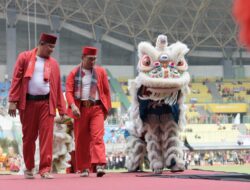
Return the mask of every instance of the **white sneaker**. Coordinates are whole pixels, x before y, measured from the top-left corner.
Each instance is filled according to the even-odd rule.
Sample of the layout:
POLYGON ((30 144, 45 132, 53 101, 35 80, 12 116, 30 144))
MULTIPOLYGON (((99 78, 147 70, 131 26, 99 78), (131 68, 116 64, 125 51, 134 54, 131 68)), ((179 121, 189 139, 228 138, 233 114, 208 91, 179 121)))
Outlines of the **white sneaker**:
POLYGON ((41 178, 44 179, 54 179, 53 175, 52 175, 48 172, 44 172, 46 173, 41 174, 41 178))
POLYGON ((80 177, 88 177, 89 175, 89 170, 88 169, 84 169, 82 173, 81 172, 80 177))
POLYGON ((26 179, 34 179, 35 178, 33 172, 29 170, 25 170, 24 173, 25 180, 26 179))

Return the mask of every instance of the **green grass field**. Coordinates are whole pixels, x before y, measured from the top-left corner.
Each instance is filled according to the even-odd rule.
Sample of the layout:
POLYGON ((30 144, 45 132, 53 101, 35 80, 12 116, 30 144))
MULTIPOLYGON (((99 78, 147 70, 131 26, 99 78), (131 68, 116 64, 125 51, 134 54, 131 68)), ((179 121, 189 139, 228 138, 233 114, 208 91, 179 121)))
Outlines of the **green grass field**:
POLYGON ((219 171, 230 172, 245 173, 250 174, 250 164, 246 164, 242 165, 221 165, 207 166, 203 166, 197 167, 199 166, 193 166, 189 168, 191 169, 197 169, 206 170, 219 171))

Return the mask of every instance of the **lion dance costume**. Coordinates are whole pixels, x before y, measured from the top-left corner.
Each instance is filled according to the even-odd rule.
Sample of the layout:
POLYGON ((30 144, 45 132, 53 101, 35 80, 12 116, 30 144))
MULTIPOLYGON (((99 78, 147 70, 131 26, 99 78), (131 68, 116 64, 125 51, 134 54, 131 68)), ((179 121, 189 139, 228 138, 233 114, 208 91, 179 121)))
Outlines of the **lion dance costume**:
POLYGON ((73 125, 72 121, 69 117, 63 121, 61 121, 60 117, 57 115, 55 119, 54 126, 53 147, 53 172, 59 172, 59 173, 67 168, 67 172, 69 173, 72 168, 72 173, 75 172, 74 163, 74 156, 72 159, 72 152, 73 152, 75 148, 73 131, 73 125))
POLYGON ((156 175, 162 173, 164 168, 169 168, 172 172, 181 171, 185 169, 183 157, 182 142, 179 136, 179 133, 185 124, 185 114, 184 97, 190 91, 188 86, 190 79, 189 73, 187 72, 188 66, 184 56, 189 50, 187 46, 181 42, 177 42, 168 46, 167 36, 163 35, 159 35, 157 39, 155 47, 148 42, 140 42, 138 46, 138 52, 139 60, 137 68, 138 70, 138 76, 133 80, 129 82, 129 88, 132 99, 131 107, 129 111, 130 115, 130 120, 126 126, 130 134, 127 146, 127 152, 128 156, 126 162, 126 166, 129 171, 137 171, 146 155, 150 163, 150 167, 156 175))

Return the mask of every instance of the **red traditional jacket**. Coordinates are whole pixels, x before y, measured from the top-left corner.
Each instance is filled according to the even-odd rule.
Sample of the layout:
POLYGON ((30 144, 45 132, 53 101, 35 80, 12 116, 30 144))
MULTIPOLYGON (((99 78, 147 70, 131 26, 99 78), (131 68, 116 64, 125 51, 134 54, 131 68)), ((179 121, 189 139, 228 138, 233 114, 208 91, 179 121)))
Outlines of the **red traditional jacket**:
MULTIPOLYGON (((17 108, 20 110, 24 110, 26 105, 26 95, 28 91, 28 85, 29 81, 32 76, 34 69, 34 64, 31 63, 35 61, 35 55, 37 48, 33 49, 33 50, 20 53, 18 57, 15 65, 10 89, 9 94, 9 102, 17 102, 17 108)), ((62 115, 66 113, 66 106, 62 91, 61 85, 60 70, 57 62, 54 58, 50 57, 45 60, 44 78, 49 81, 50 86, 50 90, 49 105, 50 111, 49 109, 51 115, 56 115, 56 108, 58 108, 59 114, 62 115)))
MULTIPOLYGON (((96 75, 97 79, 97 86, 99 94, 100 99, 104 107, 106 113, 104 114, 108 114, 108 112, 111 108, 111 100, 109 84, 107 74, 104 68, 103 68, 99 66, 95 66, 96 75)), ((75 76, 77 72, 79 67, 75 67, 70 73, 67 78, 66 85, 66 97, 68 105, 68 108, 67 113, 70 117, 75 118, 75 117, 72 112, 70 105, 73 103, 79 108, 80 108, 80 100, 75 99, 74 96, 74 82, 75 76)))

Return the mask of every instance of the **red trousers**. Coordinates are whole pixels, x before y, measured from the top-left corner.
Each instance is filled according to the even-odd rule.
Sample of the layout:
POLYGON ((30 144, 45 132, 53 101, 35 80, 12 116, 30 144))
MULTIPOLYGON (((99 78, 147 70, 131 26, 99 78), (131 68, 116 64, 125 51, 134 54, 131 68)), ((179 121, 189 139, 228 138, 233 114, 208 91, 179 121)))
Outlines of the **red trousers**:
POLYGON ((49 114, 49 100, 33 101, 27 100, 26 105, 26 110, 20 110, 20 119, 22 124, 23 140, 23 154, 25 165, 27 170, 32 170, 35 166, 35 162, 34 157, 36 148, 35 141, 39 135, 40 158, 39 171, 40 174, 51 171, 52 158, 53 146, 53 134, 54 116, 49 114))
POLYGON ((103 138, 104 134, 104 117, 103 106, 99 105, 88 107, 80 107, 81 117, 74 120, 74 128, 75 140, 76 162, 77 170, 81 172, 85 169, 90 169, 94 166, 98 164, 99 165, 106 165, 105 146, 103 138))

